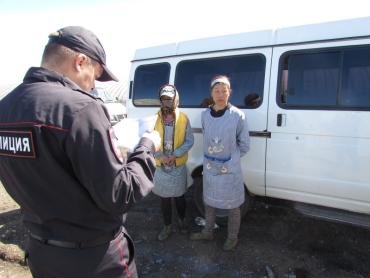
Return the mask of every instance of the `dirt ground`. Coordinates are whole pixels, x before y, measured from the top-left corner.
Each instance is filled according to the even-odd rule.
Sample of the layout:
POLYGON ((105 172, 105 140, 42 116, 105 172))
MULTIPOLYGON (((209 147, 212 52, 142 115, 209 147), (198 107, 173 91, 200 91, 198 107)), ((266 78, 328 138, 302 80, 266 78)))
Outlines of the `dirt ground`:
MULTIPOLYGON (((174 232, 166 242, 160 242, 156 240, 157 234, 162 225, 158 199, 152 194, 132 209, 129 214, 126 227, 133 238, 136 246, 136 261, 140 277, 179 277, 183 278, 198 277, 236 277, 259 278, 265 277, 298 278, 314 277, 337 278, 370 278, 370 230, 308 218, 287 207, 269 203, 262 199, 257 200, 241 225, 239 245, 234 252, 222 252, 222 246, 226 236, 226 227, 221 227, 216 230, 215 240, 211 242, 194 242, 189 240, 188 236, 176 232, 176 225, 174 232)), ((0 185, 0 277, 18 277, 22 278, 31 277, 27 267, 22 266, 22 252, 25 243, 26 233, 21 223, 21 216, 18 208, 9 198, 0 185)), ((201 229, 193 221, 198 214, 189 192, 187 197, 188 211, 188 220, 193 231, 201 229)))

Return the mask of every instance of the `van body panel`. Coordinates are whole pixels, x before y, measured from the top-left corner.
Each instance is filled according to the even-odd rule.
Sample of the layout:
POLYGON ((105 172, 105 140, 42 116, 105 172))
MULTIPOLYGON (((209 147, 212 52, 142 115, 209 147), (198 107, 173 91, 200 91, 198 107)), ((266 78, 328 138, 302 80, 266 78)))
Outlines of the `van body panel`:
POLYGON ((264 47, 272 44, 273 36, 273 30, 267 30, 265 31, 251 32, 249 33, 235 34, 217 37, 211 38, 194 40, 190 41, 185 41, 178 44, 177 55, 181 55, 193 53, 206 52, 210 52, 226 50, 235 49, 255 47, 264 47))
POLYGON ((331 22, 322 23, 305 25, 293 27, 289 27, 276 30, 274 45, 308 42, 314 41, 318 41, 331 40, 341 38, 348 38, 368 36, 370 35, 369 30, 370 18, 359 18, 357 19, 353 19, 331 22))
POLYGON ((172 43, 170 44, 166 44, 166 45, 150 47, 136 50, 134 56, 134 60, 140 60, 147 59, 170 56, 173 56, 177 54, 177 45, 176 43, 172 43))

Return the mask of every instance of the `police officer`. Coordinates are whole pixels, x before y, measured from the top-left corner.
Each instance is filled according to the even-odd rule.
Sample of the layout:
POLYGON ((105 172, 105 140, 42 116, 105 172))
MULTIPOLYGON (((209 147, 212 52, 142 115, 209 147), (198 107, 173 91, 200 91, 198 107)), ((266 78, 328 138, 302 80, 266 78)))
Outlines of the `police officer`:
POLYGON ((144 134, 133 153, 126 160, 120 153, 116 138, 110 124, 108 113, 101 101, 89 94, 96 80, 103 81, 118 80, 107 68, 105 52, 97 37, 91 32, 81 27, 69 26, 51 34, 43 54, 41 67, 31 67, 24 77, 24 81, 0 102, 0 178, 8 193, 20 204, 24 223, 31 233, 27 249, 29 266, 34 277, 137 277, 134 255, 133 243, 123 227, 124 216, 130 207, 150 192, 155 168, 153 154, 160 147, 160 139, 157 132, 144 134))

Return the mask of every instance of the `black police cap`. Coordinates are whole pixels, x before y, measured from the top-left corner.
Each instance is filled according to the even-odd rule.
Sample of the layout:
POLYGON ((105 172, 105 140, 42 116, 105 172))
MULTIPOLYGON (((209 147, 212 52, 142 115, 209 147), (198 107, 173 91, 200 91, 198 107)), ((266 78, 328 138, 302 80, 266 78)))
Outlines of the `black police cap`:
POLYGON ((98 62, 102 66, 104 70, 101 76, 96 80, 101 81, 112 81, 110 80, 118 81, 117 77, 107 68, 106 63, 106 55, 103 47, 96 35, 90 31, 82 27, 78 26, 69 26, 61 29, 56 32, 54 32, 49 35, 49 40, 48 44, 54 43, 62 45, 76 51, 84 54, 98 62))

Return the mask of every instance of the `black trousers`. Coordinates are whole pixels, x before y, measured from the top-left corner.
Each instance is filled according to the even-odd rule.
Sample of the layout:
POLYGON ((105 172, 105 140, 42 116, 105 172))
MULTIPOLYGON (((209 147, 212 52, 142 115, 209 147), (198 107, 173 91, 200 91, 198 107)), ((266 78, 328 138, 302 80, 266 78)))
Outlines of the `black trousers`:
MULTIPOLYGON (((167 226, 171 224, 172 222, 172 198, 165 198, 161 197, 161 208, 164 221, 164 224, 167 226)), ((185 197, 183 194, 182 196, 173 198, 174 200, 178 215, 181 220, 184 220, 185 216, 186 208, 186 202, 185 197)))
POLYGON ((62 248, 44 244, 37 240, 30 238, 28 244, 27 250, 28 254, 28 263, 33 277, 38 278, 91 278, 118 278, 129 277, 134 278, 138 277, 134 257, 134 248, 132 240, 126 233, 123 232, 110 242, 92 248, 76 249, 62 248))

